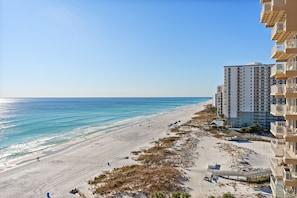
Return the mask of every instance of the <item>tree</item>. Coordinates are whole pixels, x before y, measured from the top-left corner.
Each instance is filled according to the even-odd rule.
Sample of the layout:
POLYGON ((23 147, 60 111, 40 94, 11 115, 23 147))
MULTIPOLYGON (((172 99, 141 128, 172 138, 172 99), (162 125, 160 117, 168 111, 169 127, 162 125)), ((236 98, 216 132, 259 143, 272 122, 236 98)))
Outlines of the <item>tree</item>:
POLYGON ((219 117, 224 118, 224 114, 219 114, 219 117))

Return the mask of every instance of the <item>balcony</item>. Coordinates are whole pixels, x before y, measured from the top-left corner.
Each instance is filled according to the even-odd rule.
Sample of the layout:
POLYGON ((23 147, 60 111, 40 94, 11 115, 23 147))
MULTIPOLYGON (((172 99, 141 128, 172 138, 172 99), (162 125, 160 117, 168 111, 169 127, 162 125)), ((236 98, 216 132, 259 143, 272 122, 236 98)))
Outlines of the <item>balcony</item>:
POLYGON ((297 142, 297 128, 290 127, 286 127, 286 129, 284 133, 284 136, 285 142, 297 142))
POLYGON ((287 31, 286 28, 286 21, 282 22, 276 22, 272 30, 271 35, 271 40, 276 40, 277 43, 283 43, 288 39, 292 38, 295 34, 295 32, 293 31, 287 31))
POLYGON ((271 104, 271 114, 275 116, 285 116, 286 112, 286 108, 285 104, 271 104))
POLYGON ((285 97, 288 98, 297 98, 297 84, 287 84, 286 86, 285 97))
POLYGON ((272 5, 273 9, 278 10, 280 10, 285 9, 286 1, 287 0, 272 0, 271 3, 272 1, 272 5))
POLYGON ((297 193, 294 191, 294 187, 290 186, 285 186, 283 190, 284 196, 286 198, 296 198, 297 197, 297 193))
POLYGON ((279 138, 283 138, 284 135, 286 131, 286 127, 285 126, 286 122, 284 121, 277 121, 275 122, 271 122, 270 125, 270 131, 275 137, 279 138))
POLYGON ((273 197, 277 197, 279 198, 284 197, 284 191, 283 180, 281 179, 276 178, 272 176, 270 178, 270 186, 272 191, 273 197))
POLYGON ((271 147, 273 151, 275 157, 283 157, 284 155, 284 150, 285 144, 284 140, 280 139, 275 139, 271 141, 271 147))
POLYGON ((297 186, 297 181, 296 172, 291 172, 291 171, 288 167, 284 167, 283 172, 283 177, 284 185, 287 186, 297 186))
POLYGON ((285 53, 290 54, 297 54, 297 39, 288 39, 290 40, 286 40, 286 42, 284 44, 285 53))
POLYGON ((276 22, 280 22, 285 20, 285 10, 286 0, 271 0, 271 2, 263 2, 262 7, 262 9, 260 17, 260 22, 262 23, 266 23, 266 27, 272 27, 274 26, 276 22))
POLYGON ((267 23, 267 22, 270 17, 272 9, 272 4, 271 2, 267 2, 262 4, 262 9, 260 19, 260 23, 267 23))
MULTIPOLYGON (((297 62, 294 57, 293 59, 290 60, 289 59, 287 63, 283 64, 276 64, 271 67, 271 78, 275 78, 277 80, 285 80, 288 78, 297 77, 297 62)), ((273 49, 272 52, 275 56, 285 55, 285 46, 282 44, 276 44, 273 49)), ((293 54, 289 56, 294 56, 294 54, 293 54)))
POLYGON ((293 78, 291 77, 297 76, 297 61, 292 59, 288 61, 285 65, 285 69, 286 77, 293 78))
POLYGON ((273 176, 277 178, 283 178, 283 163, 282 159, 272 158, 270 161, 270 166, 273 176))
POLYGON ((297 157, 296 150, 294 151, 286 147, 286 149, 284 146, 283 156, 283 160, 285 164, 295 164, 296 166, 297 162, 297 157))
POLYGON ((273 77, 277 80, 285 80, 286 78, 285 73, 285 69, 286 69, 284 64, 276 64, 272 66, 271 69, 271 78, 273 78, 273 77))
POLYGON ((272 85, 271 87, 271 91, 270 95, 273 95, 277 98, 284 98, 286 89, 286 85, 284 84, 275 84, 277 85, 272 85))
POLYGON ((284 49, 284 44, 281 44, 275 43, 274 47, 272 49, 272 53, 271 58, 275 58, 277 62, 286 62, 287 58, 286 60, 286 55, 284 49))
POLYGON ((295 55, 297 54, 297 39, 289 39, 291 40, 287 40, 285 43, 279 44, 280 43, 275 43, 274 47, 272 49, 272 53, 271 58, 275 58, 276 60, 276 62, 286 62, 290 59, 295 55))
POLYGON ((285 120, 297 120, 297 106, 295 105, 287 105, 285 115, 285 120))

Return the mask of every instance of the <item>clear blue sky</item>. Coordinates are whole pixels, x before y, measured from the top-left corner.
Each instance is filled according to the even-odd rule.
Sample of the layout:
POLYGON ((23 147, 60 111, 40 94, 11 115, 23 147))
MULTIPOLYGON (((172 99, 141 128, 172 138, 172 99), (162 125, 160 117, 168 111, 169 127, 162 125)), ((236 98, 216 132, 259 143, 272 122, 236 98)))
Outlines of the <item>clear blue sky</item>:
POLYGON ((0 97, 60 97, 145 96, 211 96, 216 90, 217 85, 222 84, 224 75, 223 70, 223 65, 238 65, 258 61, 264 63, 274 63, 270 56, 273 43, 270 39, 270 29, 266 29, 263 24, 259 24, 261 8, 260 0, 25 0, 0 0, 0 97))

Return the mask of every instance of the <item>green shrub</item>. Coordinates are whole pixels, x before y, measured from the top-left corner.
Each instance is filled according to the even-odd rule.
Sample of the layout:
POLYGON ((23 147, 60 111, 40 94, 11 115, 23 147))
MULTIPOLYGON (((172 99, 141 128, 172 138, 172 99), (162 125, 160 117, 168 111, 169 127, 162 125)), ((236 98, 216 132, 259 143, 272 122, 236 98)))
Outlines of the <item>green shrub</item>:
POLYGON ((181 193, 179 192, 173 192, 172 194, 172 198, 181 198, 181 193))
POLYGON ((192 196, 188 193, 184 193, 182 196, 182 198, 190 198, 192 196))
POLYGON ((151 197, 154 198, 165 198, 165 195, 161 192, 156 192, 154 193, 153 193, 151 197))
POLYGON ((235 198, 234 194, 233 196, 230 192, 226 193, 225 193, 222 198, 235 198))

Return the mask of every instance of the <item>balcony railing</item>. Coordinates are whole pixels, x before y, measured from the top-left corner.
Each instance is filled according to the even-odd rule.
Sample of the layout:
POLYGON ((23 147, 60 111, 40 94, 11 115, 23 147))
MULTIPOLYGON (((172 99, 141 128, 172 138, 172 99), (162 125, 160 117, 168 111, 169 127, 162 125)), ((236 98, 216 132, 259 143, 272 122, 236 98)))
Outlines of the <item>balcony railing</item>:
POLYGON ((287 105, 286 109, 286 113, 284 114, 291 115, 297 115, 297 106, 295 105, 287 105))
POLYGON ((296 198, 297 193, 295 192, 293 187, 289 186, 285 186, 283 190, 284 196, 282 197, 289 198, 296 198))
POLYGON ((286 108, 285 104, 271 104, 271 114, 277 116, 284 116, 286 113, 286 108))
POLYGON ((287 71, 296 70, 297 70, 297 61, 291 60, 287 62, 285 66, 287 71))
POLYGON ((275 156, 279 157, 283 157, 284 155, 284 151, 285 143, 283 139, 274 139, 276 140, 272 140, 271 143, 271 147, 275 155, 275 156))
POLYGON ((263 3, 262 7, 261 16, 263 16, 265 12, 273 10, 272 9, 272 3, 270 2, 265 2, 267 3, 263 3))
POLYGON ((278 178, 283 176, 283 160, 275 158, 272 158, 270 161, 270 166, 273 173, 275 177, 279 177, 278 178))
POLYGON ((272 197, 284 197, 284 190, 283 192, 284 188, 283 181, 284 180, 276 178, 272 176, 270 178, 270 186, 274 196, 272 197))
POLYGON ((276 188, 275 179, 272 175, 270 178, 270 186, 274 196, 276 196, 276 188))
POLYGON ((284 95, 286 90, 286 85, 284 84, 275 84, 277 85, 272 85, 271 88, 271 95, 284 95))
POLYGON ((271 38, 273 38, 273 37, 277 31, 286 31, 286 22, 276 22, 272 30, 271 34, 271 38))
POLYGON ((272 2, 265 2, 267 3, 263 3, 262 10, 261 12, 271 11, 272 9, 272 2))
POLYGON ((275 122, 271 122, 270 125, 270 130, 272 134, 276 137, 283 137, 283 135, 284 135, 286 131, 286 127, 285 126, 286 122, 284 121, 279 121, 275 122))
POLYGON ((293 136, 297 135, 297 128, 286 127, 286 129, 284 133, 285 136, 293 136))
POLYGON ((297 158, 296 149, 286 146, 283 149, 283 159, 285 164, 296 164, 297 162, 297 158))
POLYGON ((284 133, 284 136, 283 136, 286 142, 296 142, 297 140, 297 128, 291 127, 286 127, 286 129, 284 133))
POLYGON ((291 48, 297 48, 297 39, 290 39, 286 41, 284 45, 285 50, 286 49, 291 48))
POLYGON ((273 76, 279 74, 283 74, 285 71, 285 65, 283 64, 276 64, 272 66, 271 69, 271 76, 273 76))
POLYGON ((284 168, 283 171, 283 178, 286 180, 291 180, 292 179, 292 175, 289 168, 284 168))
POLYGON ((297 176, 296 172, 291 171, 289 168, 290 167, 284 167, 283 170, 283 176, 284 180, 290 180, 297 181, 296 174, 297 176))
POLYGON ((297 84, 287 84, 286 87, 286 93, 297 93, 297 84))
POLYGON ((286 5, 286 0, 272 0, 272 6, 279 6, 286 5))
POLYGON ((278 52, 284 52, 284 44, 280 44, 276 43, 275 44, 272 49, 272 55, 276 54, 278 52))
POLYGON ((285 71, 285 67, 284 64, 276 64, 272 66, 271 69, 271 73, 283 73, 285 71))

